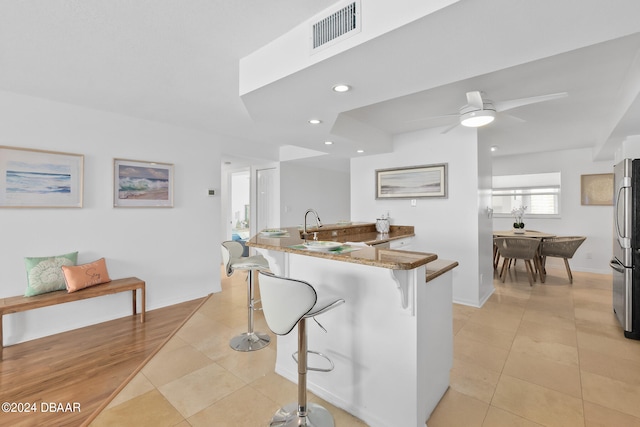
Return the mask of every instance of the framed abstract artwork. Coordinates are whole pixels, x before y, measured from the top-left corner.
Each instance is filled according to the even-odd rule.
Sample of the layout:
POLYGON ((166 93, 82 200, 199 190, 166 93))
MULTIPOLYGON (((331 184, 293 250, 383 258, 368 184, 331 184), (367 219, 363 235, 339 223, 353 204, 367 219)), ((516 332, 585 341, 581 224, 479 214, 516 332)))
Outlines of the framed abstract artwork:
POLYGON ((447 164, 436 164, 432 165, 414 166, 408 167, 376 170, 376 199, 410 198, 438 197, 443 198, 447 198, 447 164))
POLYGON ((173 207, 174 168, 173 164, 121 159, 114 159, 114 207, 173 207))
POLYGON ((83 201, 83 180, 84 156, 77 154, 31 149, 4 146, 0 146, 0 207, 7 208, 53 208, 66 207, 81 208, 83 201))
POLYGON ((595 174, 581 175, 581 205, 599 205, 606 206, 613 205, 614 181, 614 173, 605 173, 603 174, 595 174))

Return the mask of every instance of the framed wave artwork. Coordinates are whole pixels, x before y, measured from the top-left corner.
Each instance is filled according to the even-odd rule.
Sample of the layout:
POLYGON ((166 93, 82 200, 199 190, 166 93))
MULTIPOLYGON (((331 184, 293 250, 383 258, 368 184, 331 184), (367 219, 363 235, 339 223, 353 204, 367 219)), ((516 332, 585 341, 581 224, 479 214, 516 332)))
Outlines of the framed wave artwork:
POLYGON ((114 207, 173 207, 174 168, 173 164, 119 159, 114 159, 114 207))
POLYGON ((4 146, 0 146, 0 208, 53 208, 66 207, 81 208, 83 201, 83 178, 84 156, 77 154, 31 149, 4 146))
POLYGON ((428 165, 376 170, 376 199, 412 198, 421 198, 434 197, 447 198, 447 164, 436 164, 434 165, 428 165))

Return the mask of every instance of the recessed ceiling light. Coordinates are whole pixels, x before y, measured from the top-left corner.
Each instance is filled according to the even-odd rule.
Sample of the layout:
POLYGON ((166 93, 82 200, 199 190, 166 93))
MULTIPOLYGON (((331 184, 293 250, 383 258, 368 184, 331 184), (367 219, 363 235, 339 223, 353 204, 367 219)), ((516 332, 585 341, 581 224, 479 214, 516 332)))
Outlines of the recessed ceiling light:
POLYGON ((317 119, 310 119, 308 122, 311 124, 320 124, 321 122, 321 120, 317 119))
POLYGON ((327 145, 331 145, 334 143, 331 141, 325 141, 324 144, 327 145))
POLYGON ((350 90, 351 88, 351 87, 345 84, 338 84, 332 87, 333 91, 343 93, 341 92, 346 92, 350 90))
POLYGON ((363 149, 359 149, 358 151, 357 149, 357 153, 364 153, 364 150, 363 149))
POLYGON ((493 152, 494 152, 498 150, 498 146, 494 145, 493 144, 490 148, 492 153, 493 152))

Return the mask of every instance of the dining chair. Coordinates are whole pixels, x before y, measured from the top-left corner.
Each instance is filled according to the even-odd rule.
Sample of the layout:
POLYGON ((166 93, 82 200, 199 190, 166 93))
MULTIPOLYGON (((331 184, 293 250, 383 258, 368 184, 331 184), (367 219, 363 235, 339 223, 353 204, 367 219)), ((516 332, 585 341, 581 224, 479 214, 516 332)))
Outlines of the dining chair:
POLYGON ((552 257, 563 258, 565 266, 570 283, 573 283, 572 273, 569 264, 568 259, 571 259, 579 247, 587 238, 583 236, 561 236, 545 239, 542 243, 541 249, 540 251, 542 259, 542 269, 545 275, 546 273, 545 266, 547 257, 552 257))
POLYGON ((495 242, 495 238, 494 237, 493 250, 493 265, 494 271, 498 269, 500 259, 500 255, 498 249, 498 248, 495 242))
POLYGON ((508 269, 511 262, 519 259, 523 260, 527 271, 530 287, 536 280, 535 276, 537 270, 541 269, 538 259, 538 248, 540 244, 540 240, 526 237, 495 237, 494 243, 500 256, 504 259, 500 273, 501 280, 504 284, 508 269))
MULTIPOLYGON (((516 235, 514 235, 512 230, 510 234, 503 234, 507 232, 495 232, 493 238, 500 237, 520 237, 535 238, 539 239, 539 236, 531 236, 526 233, 540 233, 539 231, 526 229, 516 235)), ((496 245, 494 240, 493 249, 493 266, 495 272, 499 267, 500 260, 501 256, 496 245)), ((510 262, 507 268, 512 267, 510 262)), ((543 282, 545 280, 541 277, 543 282)), ((515 260, 513 263, 515 264, 515 260)))

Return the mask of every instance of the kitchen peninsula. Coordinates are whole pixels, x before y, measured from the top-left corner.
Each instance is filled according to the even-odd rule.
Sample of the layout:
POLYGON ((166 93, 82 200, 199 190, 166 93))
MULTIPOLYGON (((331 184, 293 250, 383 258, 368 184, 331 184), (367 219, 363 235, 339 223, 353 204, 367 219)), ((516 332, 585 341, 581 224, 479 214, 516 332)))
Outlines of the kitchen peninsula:
MULTIPOLYGON (((453 358, 452 307, 452 271, 458 264, 454 261, 439 260, 436 254, 394 249, 405 245, 413 235, 413 226, 392 226, 387 235, 376 234, 374 223, 326 225, 317 229, 309 229, 307 245, 297 227, 258 234, 246 243, 268 259, 271 271, 277 275, 308 281, 322 294, 338 295, 345 299, 346 304, 323 315, 320 321, 328 333, 310 323, 307 329, 309 348, 327 355, 336 365, 332 372, 309 372, 308 390, 329 402, 348 411, 374 427, 423 426, 448 387, 453 358), (320 244, 313 244, 314 231, 320 244)), ((293 382, 297 382, 297 368, 290 355, 297 350, 297 337, 295 333, 278 337, 276 372, 293 382)), ((309 366, 324 365, 310 355, 309 366)))

